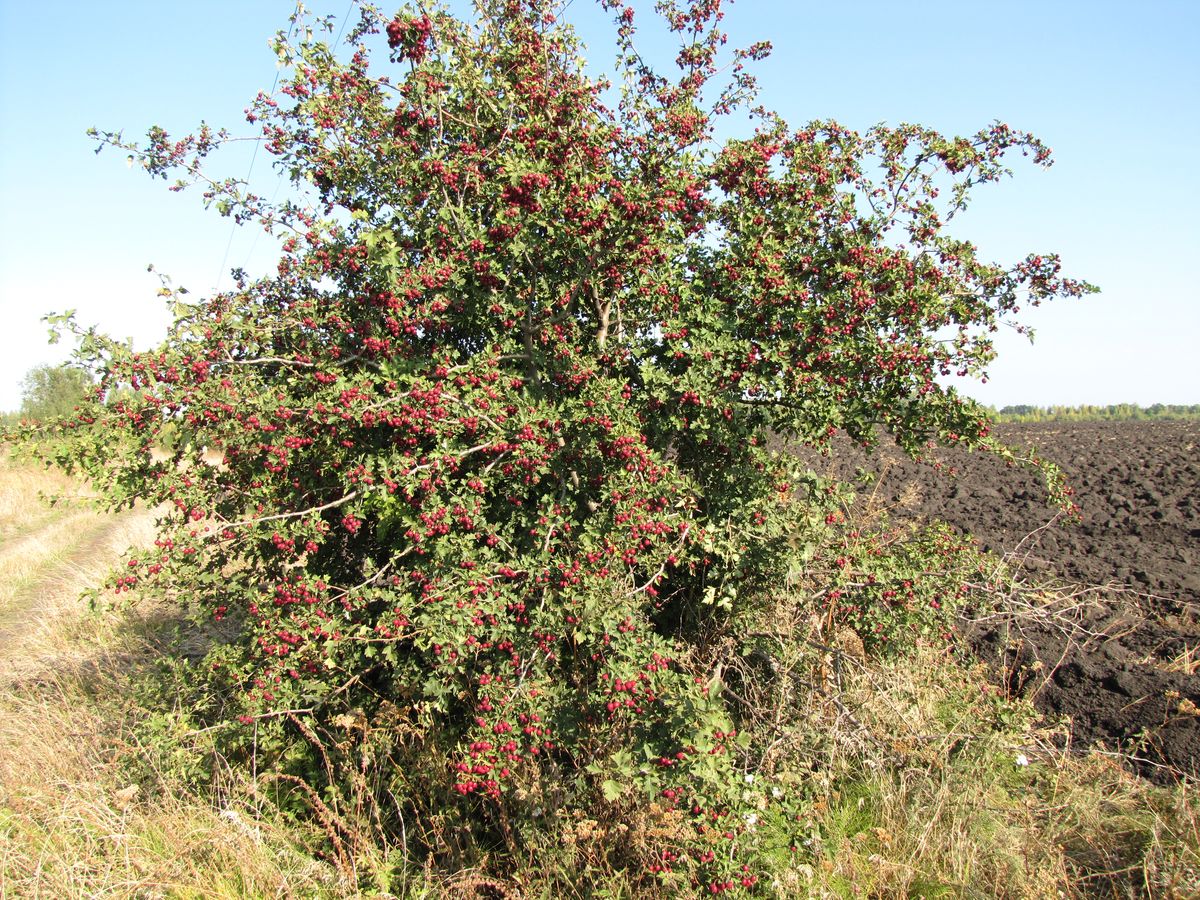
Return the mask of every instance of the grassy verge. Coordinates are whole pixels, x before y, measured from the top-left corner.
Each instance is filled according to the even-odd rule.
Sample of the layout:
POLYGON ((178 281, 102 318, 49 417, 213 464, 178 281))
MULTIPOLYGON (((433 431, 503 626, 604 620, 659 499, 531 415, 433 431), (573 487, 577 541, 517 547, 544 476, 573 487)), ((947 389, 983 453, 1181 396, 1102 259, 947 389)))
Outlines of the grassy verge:
POLYGON ((65 497, 84 496, 78 482, 56 470, 17 461, 5 453, 0 453, 0 539, 7 541, 15 532, 33 525, 32 521, 53 511, 39 500, 43 496, 61 496, 65 497))
POLYGON ((795 786, 804 795, 794 811, 801 830, 778 880, 784 896, 920 897, 1191 896, 1200 888, 1200 836, 1195 793, 1192 787, 1157 788, 1129 774, 1114 757, 1071 750, 1063 728, 1046 727, 1028 707, 1007 701, 992 688, 982 670, 928 651, 885 663, 846 659, 836 689, 837 705, 817 697, 806 704, 807 725, 784 772, 812 772, 795 786))
POLYGON ((118 523, 90 509, 62 513, 46 523, 36 532, 5 544, 0 550, 0 622, 10 621, 32 607, 38 606, 39 598, 54 590, 55 586, 78 575, 87 578, 87 563, 97 557, 96 551, 118 523))
POLYGON ((162 651, 162 617, 141 618, 130 609, 90 613, 78 594, 98 580, 124 549, 148 539, 150 518, 145 512, 114 517, 72 507, 39 517, 38 494, 70 488, 49 473, 4 461, 0 467, 1 526, 26 521, 26 534, 0 547, 0 620, 0 820, 0 898, 319 896, 332 894, 330 870, 300 847, 296 835, 276 825, 246 800, 247 792, 197 795, 169 773, 148 771, 145 761, 158 758, 141 743, 145 720, 173 703, 165 694, 146 693, 162 651))
MULTIPOLYGON (((67 560, 68 577, 45 578, 52 565, 34 564, 9 603, 42 610, 0 654, 0 897, 405 897, 510 898, 700 896, 689 884, 621 866, 622 849, 646 847, 679 824, 650 800, 556 814, 555 841, 514 866, 485 859, 465 869, 408 855, 401 838, 384 845, 376 835, 342 833, 340 854, 330 854, 329 828, 297 813, 294 793, 287 813, 274 805, 270 772, 228 761, 189 705, 199 673, 195 642, 171 642, 173 611, 147 602, 135 609, 87 613, 76 598, 127 545, 147 539, 148 516, 96 520, 94 533, 65 518, 46 520, 36 533, 45 560, 67 560)), ((749 657, 725 673, 731 699, 747 712, 757 748, 746 778, 746 839, 759 849, 757 895, 783 897, 1200 897, 1200 817, 1194 786, 1157 787, 1130 775, 1115 756, 1073 748, 1061 723, 1042 723, 1030 707, 1000 695, 981 667, 930 644, 891 659, 868 656, 852 633, 823 633, 820 624, 799 617, 767 623, 780 633, 779 652, 766 661, 749 657)), ((8 465, 0 478, 34 476, 8 465)), ((437 823, 409 822, 414 832, 437 823)))
POLYGON ((0 700, 0 887, 1 897, 206 897, 313 896, 329 892, 323 866, 299 849, 292 838, 235 801, 177 793, 167 778, 150 790, 126 778, 125 757, 140 750, 131 740, 130 712, 114 700, 126 686, 121 678, 100 664, 90 670, 45 680, 34 688, 24 687, 0 700))

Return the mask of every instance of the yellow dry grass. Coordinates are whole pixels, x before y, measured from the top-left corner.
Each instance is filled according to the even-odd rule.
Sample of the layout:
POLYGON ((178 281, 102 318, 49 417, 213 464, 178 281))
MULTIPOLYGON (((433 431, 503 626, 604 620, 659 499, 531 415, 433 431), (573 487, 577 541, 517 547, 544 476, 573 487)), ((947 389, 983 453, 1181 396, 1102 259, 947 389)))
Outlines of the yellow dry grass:
POLYGON ((1159 788, 1127 772, 1115 755, 1071 747, 1060 729, 1032 726, 1032 715, 1010 707, 987 688, 981 672, 956 666, 939 653, 923 652, 914 657, 885 661, 856 660, 846 655, 828 695, 817 692, 792 697, 798 717, 790 748, 781 740, 780 772, 812 772, 789 788, 812 798, 802 806, 796 862, 775 872, 775 888, 782 896, 813 897, 1125 897, 1176 898, 1200 896, 1200 809, 1193 785, 1159 788))
MULTIPOLYGON (((98 511, 84 508, 66 511, 47 522, 38 530, 0 545, 0 619, 4 619, 36 599, 33 595, 45 581, 48 587, 70 578, 72 569, 79 566, 78 558, 81 547, 102 541, 113 529, 113 521, 98 511)), ((80 572, 85 577, 92 573, 80 572)))
POLYGON ((119 759, 130 751, 127 731, 113 720, 111 709, 88 705, 86 692, 118 688, 120 681, 98 668, 83 677, 54 678, 32 691, 0 698, 0 898, 199 897, 311 896, 322 893, 328 880, 323 866, 289 845, 285 835, 256 818, 253 810, 231 805, 221 809, 190 796, 165 793, 143 798, 140 785, 123 780, 119 759))
POLYGON ((44 496, 83 496, 80 485, 61 472, 15 461, 5 453, 0 452, 0 548, 23 535, 35 532, 47 521, 61 514, 61 510, 54 509, 40 498, 44 496))
POLYGON ((98 580, 128 546, 144 544, 152 534, 151 514, 141 511, 113 517, 74 507, 56 516, 39 516, 38 492, 78 490, 59 476, 3 460, 0 464, 0 524, 8 524, 10 535, 24 521, 27 533, 0 546, 0 607, 10 614, 0 620, 0 898, 177 897, 215 898, 320 896, 331 893, 329 869, 309 856, 285 833, 230 799, 197 798, 179 790, 166 774, 149 786, 129 782, 127 761, 141 753, 131 723, 145 712, 128 699, 131 674, 153 654, 132 612, 91 612, 78 594, 98 580))
POLYGON ((1164 670, 1179 672, 1189 675, 1195 675, 1200 673, 1200 645, 1186 646, 1178 655, 1161 665, 1164 670))
POLYGON ((105 631, 115 617, 94 613, 80 594, 100 581, 125 549, 146 544, 152 538, 152 519, 145 511, 99 518, 90 527, 77 533, 57 529, 61 543, 56 545, 48 539, 39 543, 46 549, 43 561, 30 574, 0 588, 0 688, 45 671, 63 671, 85 663, 91 656, 106 651, 102 642, 112 636, 105 631))

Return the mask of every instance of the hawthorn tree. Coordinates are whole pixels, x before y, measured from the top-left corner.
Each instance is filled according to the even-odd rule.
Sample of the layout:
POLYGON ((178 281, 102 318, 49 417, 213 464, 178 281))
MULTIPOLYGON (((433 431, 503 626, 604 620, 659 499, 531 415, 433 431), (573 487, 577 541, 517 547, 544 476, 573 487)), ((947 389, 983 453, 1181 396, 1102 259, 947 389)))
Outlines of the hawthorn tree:
MULTIPOLYGON (((80 358, 101 384, 96 403, 63 432, 59 458, 101 483, 115 500, 167 505, 154 551, 131 557, 112 586, 164 592, 225 629, 211 659, 235 694, 240 721, 298 730, 329 759, 343 740, 373 748, 375 789, 518 844, 564 807, 631 803, 646 795, 736 845, 745 831, 729 823, 748 758, 714 649, 739 616, 777 602, 783 577, 806 564, 838 517, 833 488, 767 443, 776 437, 819 446, 840 431, 868 445, 882 432, 915 454, 932 441, 995 449, 983 411, 939 378, 980 375, 992 357, 991 333, 1023 303, 1090 289, 1060 276, 1058 257, 1041 253, 1007 267, 986 262, 944 227, 977 185, 998 180, 1014 152, 1048 165, 1050 152, 1034 137, 999 123, 955 139, 912 124, 856 132, 825 120, 794 128, 763 108, 749 137, 716 141, 717 121, 752 104, 754 82, 744 67, 768 46, 725 52, 720 0, 666 0, 657 7, 681 43, 674 74, 655 72, 637 52, 634 7, 602 0, 615 17, 617 86, 586 76, 574 37, 551 0, 480 0, 478 22, 464 23, 432 3, 386 16, 365 3, 343 53, 303 26, 276 45, 289 74, 276 96, 259 95, 246 114, 297 195, 277 205, 205 172, 205 158, 229 136, 205 128, 179 141, 154 128, 144 145, 98 135, 181 188, 196 181, 221 212, 281 236, 278 272, 192 305, 175 296, 176 321, 160 348, 138 353, 93 331, 80 332, 80 358), (172 460, 151 456, 165 427, 186 435, 172 460)), ((701 841, 686 876, 715 890, 754 883, 735 853, 712 853, 701 841)), ((341 774, 316 765, 305 776, 335 784, 354 764, 341 774)))

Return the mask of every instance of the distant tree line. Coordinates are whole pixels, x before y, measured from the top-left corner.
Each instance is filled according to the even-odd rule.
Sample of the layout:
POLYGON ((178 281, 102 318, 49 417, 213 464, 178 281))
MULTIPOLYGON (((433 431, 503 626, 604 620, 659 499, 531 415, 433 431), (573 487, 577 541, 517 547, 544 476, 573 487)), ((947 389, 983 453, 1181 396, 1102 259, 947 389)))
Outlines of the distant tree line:
POLYGON ((1134 404, 1117 404, 1105 406, 1086 405, 1076 406, 1054 406, 1042 407, 1030 405, 1012 405, 1003 407, 998 411, 992 410, 999 422, 1024 423, 1050 421, 1132 421, 1200 419, 1200 404, 1187 405, 1157 404, 1145 407, 1134 404))
MULTIPOLYGON (((18 410, 0 412, 0 431, 11 430, 14 434, 22 423, 39 426, 72 416, 80 406, 84 405, 96 389, 96 384, 86 371, 66 365, 53 365, 43 364, 30 369, 21 382, 22 400, 18 410)), ((191 441, 190 431, 182 427, 179 421, 169 421, 162 424, 158 448, 170 452, 191 441)), ((134 399, 135 393, 127 383, 105 391, 104 405, 134 399)))
POLYGON ((93 389, 93 382, 85 371, 64 365, 39 365, 31 369, 21 382, 22 400, 18 410, 0 413, 0 427, 16 426, 20 422, 45 422, 70 415, 84 402, 93 389))

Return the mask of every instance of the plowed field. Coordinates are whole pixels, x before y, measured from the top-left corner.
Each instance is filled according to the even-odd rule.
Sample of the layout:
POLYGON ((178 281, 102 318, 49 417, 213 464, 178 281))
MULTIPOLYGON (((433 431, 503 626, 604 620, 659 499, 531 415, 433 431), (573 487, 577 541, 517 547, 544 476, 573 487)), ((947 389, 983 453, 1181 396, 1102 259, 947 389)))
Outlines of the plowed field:
POLYGON ((1132 754, 1143 773, 1158 780, 1200 770, 1200 422, 1121 422, 1117 423, 1064 423, 1002 426, 1000 436, 1012 447, 1034 446, 1064 470, 1081 511, 1081 522, 1066 522, 1048 506, 1039 474, 1007 466, 992 455, 943 452, 939 458, 958 473, 953 477, 905 459, 887 447, 870 457, 840 445, 831 464, 845 477, 862 465, 881 475, 868 491, 897 517, 942 520, 973 536, 986 548, 1010 558, 1025 586, 1048 580, 1061 586, 1042 606, 983 621, 974 628, 973 643, 1011 690, 1029 696, 1052 717, 1068 716, 1077 747, 1100 743, 1132 754))

